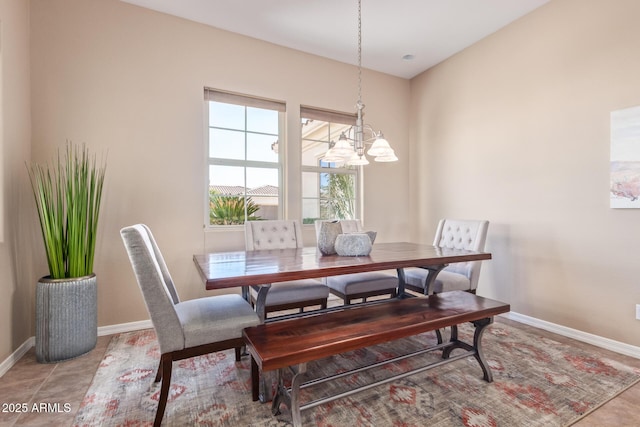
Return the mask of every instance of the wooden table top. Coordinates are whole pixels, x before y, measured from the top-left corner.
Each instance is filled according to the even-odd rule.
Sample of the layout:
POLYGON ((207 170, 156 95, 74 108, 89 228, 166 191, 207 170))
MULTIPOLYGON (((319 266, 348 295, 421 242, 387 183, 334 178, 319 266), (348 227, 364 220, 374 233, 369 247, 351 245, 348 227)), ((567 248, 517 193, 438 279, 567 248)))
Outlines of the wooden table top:
POLYGON ((491 259, 491 253, 437 247, 430 245, 401 242, 403 243, 375 243, 369 256, 353 257, 333 255, 324 257, 315 246, 295 249, 218 252, 198 255, 194 255, 193 259, 201 276, 205 281, 207 290, 272 283, 284 281, 305 279, 371 271, 412 267, 425 267, 436 266, 459 262, 486 260, 491 259))

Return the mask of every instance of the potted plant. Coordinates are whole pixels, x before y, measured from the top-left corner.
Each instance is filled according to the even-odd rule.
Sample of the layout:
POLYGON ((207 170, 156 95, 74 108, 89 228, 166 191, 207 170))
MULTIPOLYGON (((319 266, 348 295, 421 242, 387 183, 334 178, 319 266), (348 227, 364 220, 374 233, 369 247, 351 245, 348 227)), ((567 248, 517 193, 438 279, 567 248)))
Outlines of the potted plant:
POLYGON ((42 233, 50 275, 40 278, 36 290, 36 356, 38 361, 44 363, 56 362, 77 357, 93 349, 97 341, 97 280, 93 270, 98 221, 106 164, 97 165, 95 157, 91 158, 85 144, 80 147, 68 143, 62 156, 58 151, 57 162, 43 166, 34 163, 28 169, 42 233))

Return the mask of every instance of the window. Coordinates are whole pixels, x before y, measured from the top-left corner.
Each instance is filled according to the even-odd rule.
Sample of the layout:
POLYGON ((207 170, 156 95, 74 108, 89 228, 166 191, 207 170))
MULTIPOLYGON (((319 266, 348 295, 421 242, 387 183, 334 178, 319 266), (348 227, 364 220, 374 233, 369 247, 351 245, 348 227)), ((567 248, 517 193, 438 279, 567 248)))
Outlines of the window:
POLYGON ((353 166, 347 166, 324 162, 321 158, 343 132, 355 123, 355 115, 321 110, 309 107, 301 107, 302 179, 302 205, 303 223, 308 224, 313 223, 317 219, 355 219, 360 217, 357 192, 359 179, 358 168, 353 166))
POLYGON ((208 155, 207 222, 208 226, 239 225, 248 220, 269 219, 277 219, 281 217, 282 183, 282 169, 277 147, 283 133, 285 104, 277 101, 255 98, 205 88, 205 101, 208 119, 208 155))

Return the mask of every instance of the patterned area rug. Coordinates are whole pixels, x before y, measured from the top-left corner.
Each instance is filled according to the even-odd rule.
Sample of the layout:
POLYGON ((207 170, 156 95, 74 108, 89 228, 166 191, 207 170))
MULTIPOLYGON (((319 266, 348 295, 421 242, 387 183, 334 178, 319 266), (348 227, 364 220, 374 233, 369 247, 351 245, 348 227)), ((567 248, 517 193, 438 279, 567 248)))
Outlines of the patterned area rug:
MULTIPOLYGON (((486 330, 483 339, 485 354, 494 375, 494 383, 483 382, 481 369, 474 358, 470 357, 352 395, 302 412, 304 426, 391 426, 395 427, 450 426, 561 426, 570 424, 640 380, 640 371, 497 321, 486 330)), ((250 384, 250 362, 247 355, 237 364, 232 350, 174 363, 171 391, 163 426, 291 426, 289 413, 285 405, 277 418, 270 414, 270 405, 251 401, 250 384)), ((114 336, 75 419, 74 426, 140 426, 153 425, 160 385, 153 382, 159 358, 159 350, 153 330, 146 330, 114 336)), ((435 334, 429 333, 391 343, 349 353, 309 365, 310 374, 322 374, 339 372, 435 343, 435 334)), ((304 390, 303 402, 345 389, 425 364, 438 358, 438 354, 430 354, 350 376, 338 381, 304 390)), ((460 328, 459 337, 469 342, 473 329, 463 324, 460 328)))

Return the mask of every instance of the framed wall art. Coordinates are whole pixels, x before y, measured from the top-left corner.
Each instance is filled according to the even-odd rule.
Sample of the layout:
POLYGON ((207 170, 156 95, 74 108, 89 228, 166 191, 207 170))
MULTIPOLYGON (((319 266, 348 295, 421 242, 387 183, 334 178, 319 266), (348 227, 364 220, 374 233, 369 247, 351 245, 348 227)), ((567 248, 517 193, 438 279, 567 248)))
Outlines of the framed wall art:
POLYGON ((630 108, 613 111, 611 115, 611 140, 610 163, 610 208, 640 208, 640 106, 630 108))

